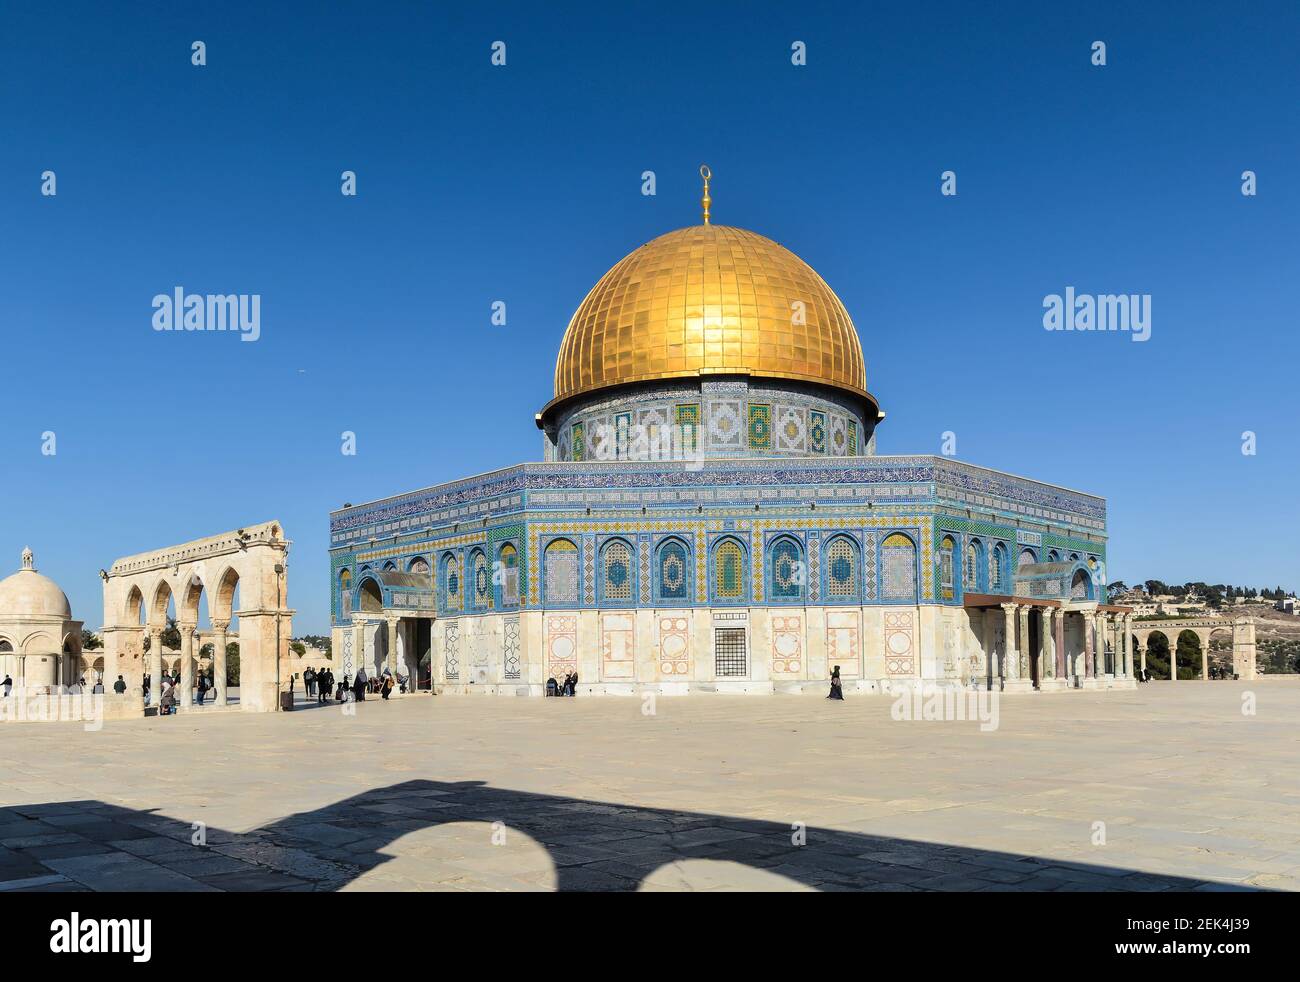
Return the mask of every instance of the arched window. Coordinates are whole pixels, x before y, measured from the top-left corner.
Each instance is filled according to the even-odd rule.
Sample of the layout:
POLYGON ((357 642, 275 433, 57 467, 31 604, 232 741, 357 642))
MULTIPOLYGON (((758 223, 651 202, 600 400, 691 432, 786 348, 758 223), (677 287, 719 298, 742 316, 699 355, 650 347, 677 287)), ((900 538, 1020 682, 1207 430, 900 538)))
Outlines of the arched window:
POLYGON ((661 601, 688 601, 690 597, 690 588, 691 568, 689 551, 684 543, 676 539, 665 540, 659 547, 657 564, 658 576, 658 596, 661 601))
POLYGON ((408 572, 418 575, 429 575, 430 569, 428 561, 422 557, 417 556, 411 560, 408 566, 408 572))
POLYGON ((461 586, 459 565, 454 554, 447 554, 442 561, 442 573, 441 578, 443 606, 445 610, 458 610, 461 606, 461 586))
POLYGON ((1032 549, 1027 548, 1023 548, 1019 555, 1017 563, 1018 568, 1028 565, 1037 563, 1037 558, 1032 549))
POLYGON ((391 560, 384 562, 383 567, 382 566, 383 571, 395 571, 397 567, 395 562, 391 560))
POLYGON ((798 541, 790 537, 780 537, 771 545, 769 559, 770 581, 770 594, 773 600, 799 600, 803 598, 806 579, 806 568, 803 558, 803 549, 798 541))
POLYGON ((995 547, 992 554, 991 583, 991 592, 1009 593, 1006 582, 1007 566, 1007 550, 1003 544, 999 543, 995 547))
POLYGON ((855 600, 859 595, 859 552, 856 542, 848 536, 840 535, 831 539, 826 548, 826 597, 831 600, 855 600))
POLYGON ((518 606, 519 600, 518 556, 516 547, 510 543, 506 543, 501 546, 498 555, 498 560, 501 577, 501 605, 507 607, 518 606))
POLYGON ((969 592, 979 592, 981 587, 983 559, 983 544, 977 539, 970 539, 967 543, 964 556, 963 571, 963 590, 969 592))
POLYGON ((885 538, 881 545, 881 557, 882 579, 881 594, 883 600, 915 602, 917 594, 916 585, 916 546, 909 537, 901 533, 894 533, 885 538))
POLYGON ((733 538, 726 538, 721 541, 714 551, 713 591, 715 600, 723 602, 733 602, 745 600, 745 553, 739 542, 733 538))
POLYGON ((601 596, 605 602, 625 602, 630 604, 634 597, 634 580, 631 549, 625 541, 616 539, 606 543, 602 550, 600 567, 601 575, 601 596))
POLYGON ((548 605, 577 603, 579 598, 579 553, 577 547, 572 541, 565 539, 558 539, 552 541, 546 548, 544 555, 543 574, 544 602, 548 605))
POLYGON ((1050 550, 1048 559, 1049 563, 1058 563, 1062 560, 1059 551, 1055 550, 1050 550))
POLYGON ((956 545, 954 539, 950 536, 945 536, 941 541, 939 558, 940 572, 940 596, 942 600, 953 600, 955 596, 955 559, 956 545))
POLYGON ((474 608, 483 609, 489 606, 492 588, 491 578, 485 553, 480 549, 474 549, 471 555, 472 599, 474 608))
POLYGON ((1092 599, 1093 593, 1091 577, 1084 569, 1079 569, 1073 574, 1071 585, 1071 599, 1082 600, 1092 599))
POLYGON ((339 594, 340 598, 339 609, 339 620, 349 620, 352 612, 352 576, 350 570, 344 568, 339 573, 339 594))

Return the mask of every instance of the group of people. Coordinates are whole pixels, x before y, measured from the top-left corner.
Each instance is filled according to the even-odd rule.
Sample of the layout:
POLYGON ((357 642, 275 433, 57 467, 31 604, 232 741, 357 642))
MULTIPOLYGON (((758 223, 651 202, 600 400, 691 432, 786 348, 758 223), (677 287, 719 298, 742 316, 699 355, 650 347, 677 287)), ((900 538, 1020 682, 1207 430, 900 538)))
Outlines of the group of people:
MULTIPOLYGON (((174 712, 181 683, 179 670, 163 671, 160 686, 158 704, 161 715, 169 715, 174 712)), ((203 706, 209 693, 216 690, 213 668, 206 671, 200 671, 195 682, 195 705, 203 706)), ((152 674, 146 673, 143 677, 142 687, 146 706, 152 704, 154 695, 152 674)), ((113 688, 120 695, 126 691, 126 683, 120 674, 113 688)))
POLYGON ((547 680, 547 696, 576 696, 576 688, 578 681, 578 675, 576 671, 565 675, 564 682, 560 685, 554 677, 547 680))
MULTIPOLYGON (((307 696, 316 698, 318 704, 325 704, 332 699, 337 702, 354 701, 364 701, 367 693, 380 695, 386 701, 395 689, 403 693, 407 691, 409 677, 393 672, 386 666, 378 678, 372 678, 362 666, 354 679, 346 673, 340 681, 329 668, 318 671, 309 666, 302 674, 307 696)), ((291 677, 290 688, 292 692, 293 681, 291 677)))

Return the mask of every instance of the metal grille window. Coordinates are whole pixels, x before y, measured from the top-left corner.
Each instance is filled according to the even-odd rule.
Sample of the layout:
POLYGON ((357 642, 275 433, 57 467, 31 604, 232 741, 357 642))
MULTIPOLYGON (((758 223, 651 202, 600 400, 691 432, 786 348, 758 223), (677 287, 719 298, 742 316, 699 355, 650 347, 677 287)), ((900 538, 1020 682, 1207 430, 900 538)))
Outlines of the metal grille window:
POLYGON ((716 628, 715 633, 715 668, 717 677, 745 677, 747 673, 746 630, 742 628, 716 628))

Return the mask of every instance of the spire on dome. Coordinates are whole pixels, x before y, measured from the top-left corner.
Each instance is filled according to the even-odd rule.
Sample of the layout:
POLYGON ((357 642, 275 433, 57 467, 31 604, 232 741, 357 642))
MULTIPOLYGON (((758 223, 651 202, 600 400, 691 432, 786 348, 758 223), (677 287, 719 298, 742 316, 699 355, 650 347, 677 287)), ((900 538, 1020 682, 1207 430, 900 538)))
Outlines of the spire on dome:
POLYGON ((711 171, 708 165, 701 165, 699 172, 704 181, 703 196, 701 200, 703 211, 703 224, 707 225, 710 224, 710 208, 712 200, 709 193, 709 182, 711 178, 711 171))

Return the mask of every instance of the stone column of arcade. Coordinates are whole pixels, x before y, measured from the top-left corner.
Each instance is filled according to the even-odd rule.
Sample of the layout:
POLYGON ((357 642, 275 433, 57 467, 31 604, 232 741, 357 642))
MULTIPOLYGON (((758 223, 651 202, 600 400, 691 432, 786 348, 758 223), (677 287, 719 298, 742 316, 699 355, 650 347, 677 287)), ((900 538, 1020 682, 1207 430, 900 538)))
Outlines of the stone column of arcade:
POLYGON ((1200 640, 1202 677, 1202 681, 1209 681, 1208 668, 1208 656, 1210 640, 1208 634, 1204 637, 1198 636, 1198 640, 1200 640))
POLYGON ((148 674, 150 678, 149 704, 155 707, 159 705, 161 688, 160 681, 162 669, 162 644, 161 640, 162 628, 150 627, 149 631, 150 645, 148 667, 148 674))
POLYGON ((1120 621, 1120 627, 1123 633, 1121 641, 1122 659, 1121 663, 1124 676, 1128 677, 1132 675, 1131 644, 1131 614, 1123 614, 1120 621))
POLYGON ((389 617, 387 621, 387 648, 385 660, 385 664, 395 679, 397 672, 396 654, 397 650, 397 631, 398 623, 397 619, 389 617))
POLYGON ((1044 607, 1041 611, 1040 644, 1040 680, 1054 680, 1056 675, 1055 670, 1055 660, 1052 629, 1052 620, 1054 612, 1052 608, 1044 607))
POLYGON ((229 704, 227 686, 226 633, 230 622, 212 621, 213 635, 213 675, 215 690, 214 705, 224 706, 229 704))
POLYGON ((184 707, 191 706, 191 701, 193 682, 193 647, 195 624, 183 623, 179 625, 181 640, 181 650, 180 691, 179 706, 184 707))
POLYGON ((1145 639, 1143 639, 1138 641, 1138 647, 1140 659, 1140 666, 1144 680, 1145 679, 1147 667, 1146 664, 1146 660, 1147 644, 1145 639))
POLYGON ((1019 678, 1019 657, 1017 649, 1016 632, 1016 614, 1017 604, 1001 604, 1004 614, 1004 649, 1002 666, 1004 689, 1011 687, 1019 678))
POLYGON ((1019 607, 1018 611, 1019 627, 1019 643, 1018 647, 1019 659, 1019 677, 1024 680, 1032 686, 1033 674, 1032 670, 1030 646, 1030 628, 1029 623, 1030 609, 1028 605, 1019 607))
POLYGON ((1095 674, 1098 679, 1103 678, 1107 673, 1107 615, 1099 610, 1096 614, 1096 639, 1095 674))

